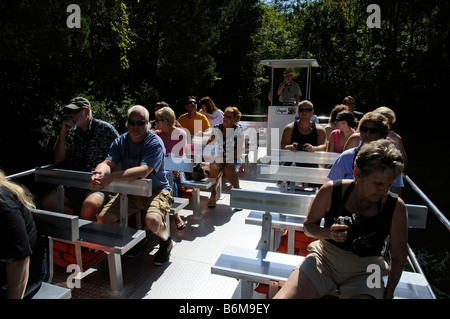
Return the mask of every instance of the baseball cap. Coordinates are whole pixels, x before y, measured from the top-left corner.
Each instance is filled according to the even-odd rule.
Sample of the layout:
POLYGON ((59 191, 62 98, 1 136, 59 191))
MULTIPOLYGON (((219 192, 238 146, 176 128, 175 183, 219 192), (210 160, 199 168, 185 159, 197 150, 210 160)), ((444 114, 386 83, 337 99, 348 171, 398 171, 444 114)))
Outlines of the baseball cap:
POLYGON ((65 108, 68 108, 74 110, 80 109, 87 108, 91 106, 89 101, 86 99, 82 97, 76 97, 70 101, 70 104, 66 105, 65 108))

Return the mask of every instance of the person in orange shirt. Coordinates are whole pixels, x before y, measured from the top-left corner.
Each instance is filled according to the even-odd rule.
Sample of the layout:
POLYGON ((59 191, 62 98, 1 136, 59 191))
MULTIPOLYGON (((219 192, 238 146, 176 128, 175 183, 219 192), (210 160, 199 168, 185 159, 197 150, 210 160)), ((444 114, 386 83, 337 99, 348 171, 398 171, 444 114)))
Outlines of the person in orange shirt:
POLYGON ((184 128, 186 128, 190 133, 192 137, 200 132, 203 132, 211 126, 206 116, 201 114, 197 110, 197 102, 194 96, 187 97, 185 107, 188 112, 182 115, 178 118, 179 124, 184 128))

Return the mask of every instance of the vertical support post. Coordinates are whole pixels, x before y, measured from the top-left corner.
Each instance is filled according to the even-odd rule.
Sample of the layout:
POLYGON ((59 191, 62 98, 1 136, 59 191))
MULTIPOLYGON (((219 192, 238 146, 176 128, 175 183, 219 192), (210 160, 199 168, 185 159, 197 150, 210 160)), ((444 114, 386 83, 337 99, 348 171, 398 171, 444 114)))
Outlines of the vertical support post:
POLYGON ((74 243, 75 249, 75 251, 77 264, 79 267, 80 272, 82 272, 84 271, 83 267, 83 263, 82 256, 81 246, 80 242, 76 242, 74 243))
POLYGON ((64 213, 64 196, 65 198, 64 190, 64 186, 62 185, 58 185, 57 188, 57 212, 60 213, 64 213))
POLYGON ((196 187, 194 187, 193 190, 193 216, 195 221, 200 221, 202 216, 201 217, 200 200, 200 189, 196 187))
POLYGON ((120 226, 127 227, 128 225, 128 198, 126 194, 120 194, 120 226))
POLYGON ((123 289, 123 280, 121 262, 121 258, 120 254, 114 253, 108 253, 108 264, 110 277, 111 289, 114 293, 116 293, 120 296, 122 295, 123 289))
POLYGON ((289 226, 288 229, 288 254, 292 254, 293 256, 295 249, 295 229, 291 226, 289 226))
POLYGON ((253 295, 253 283, 247 280, 242 279, 240 280, 241 284, 241 299, 252 299, 253 295))
POLYGON ((263 217, 262 223, 262 227, 261 244, 260 249, 263 250, 269 251, 270 249, 271 234, 272 222, 272 217, 270 213, 271 212, 266 211, 263 217))
POLYGON ((48 253, 47 251, 48 257, 48 278, 46 282, 49 283, 51 283, 53 278, 54 271, 53 256, 53 239, 52 237, 48 237, 48 253))

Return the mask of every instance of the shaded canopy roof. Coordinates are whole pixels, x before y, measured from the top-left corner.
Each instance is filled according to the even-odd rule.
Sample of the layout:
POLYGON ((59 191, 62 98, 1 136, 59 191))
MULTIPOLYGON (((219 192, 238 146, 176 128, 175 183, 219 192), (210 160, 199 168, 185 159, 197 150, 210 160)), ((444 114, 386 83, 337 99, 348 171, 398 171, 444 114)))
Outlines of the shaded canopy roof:
POLYGON ((268 66, 274 68, 303 68, 314 67, 318 67, 319 65, 315 59, 285 59, 283 60, 262 60, 260 63, 266 66, 268 66))

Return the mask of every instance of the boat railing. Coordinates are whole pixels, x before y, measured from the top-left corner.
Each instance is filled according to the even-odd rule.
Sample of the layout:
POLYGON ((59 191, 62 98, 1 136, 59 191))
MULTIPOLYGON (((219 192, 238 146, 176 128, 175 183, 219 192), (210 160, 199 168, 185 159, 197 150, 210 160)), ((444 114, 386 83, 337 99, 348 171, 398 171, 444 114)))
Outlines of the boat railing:
POLYGON ((450 223, 448 219, 445 216, 437 207, 424 193, 405 173, 403 176, 405 180, 416 193, 425 203, 428 208, 433 212, 441 223, 450 231, 450 223))

